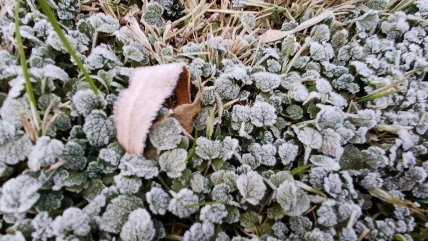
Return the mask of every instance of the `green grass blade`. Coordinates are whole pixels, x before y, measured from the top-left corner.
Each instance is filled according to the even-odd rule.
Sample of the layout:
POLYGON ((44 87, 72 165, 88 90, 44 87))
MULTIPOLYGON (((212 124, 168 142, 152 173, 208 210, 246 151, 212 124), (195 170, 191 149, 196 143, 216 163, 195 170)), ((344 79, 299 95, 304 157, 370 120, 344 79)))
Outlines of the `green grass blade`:
POLYGON ((16 1, 14 17, 15 19, 15 30, 17 46, 18 47, 19 57, 25 81, 25 84, 26 90, 30 104, 30 106, 34 121, 37 131, 39 131, 40 127, 39 118, 37 114, 37 106, 36 101, 30 80, 30 78, 29 71, 27 66, 23 43, 22 40, 20 32, 20 20, 19 16, 20 4, 20 0, 16 1))
POLYGON ((95 94, 98 95, 98 90, 93 80, 86 69, 81 61, 78 57, 74 50, 73 50, 71 45, 65 36, 52 10, 49 6, 46 0, 38 0, 39 3, 42 10, 47 17, 52 26, 67 50, 77 64, 80 69, 83 73, 88 82, 89 82, 90 86, 95 94))

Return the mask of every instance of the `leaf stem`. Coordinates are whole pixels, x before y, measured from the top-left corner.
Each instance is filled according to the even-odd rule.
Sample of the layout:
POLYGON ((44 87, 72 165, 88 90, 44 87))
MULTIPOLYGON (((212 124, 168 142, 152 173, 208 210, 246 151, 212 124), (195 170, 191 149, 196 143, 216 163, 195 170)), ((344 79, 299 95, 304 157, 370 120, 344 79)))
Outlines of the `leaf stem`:
POLYGON ((37 106, 36 101, 30 80, 29 70, 28 70, 23 44, 20 32, 20 20, 19 16, 20 4, 20 0, 18 0, 17 2, 16 0, 14 19, 15 17, 15 27, 16 39, 20 60, 21 66, 22 68, 25 81, 26 90, 30 104, 31 111, 33 116, 35 126, 38 132, 40 131, 40 127, 39 118, 37 114, 37 106))

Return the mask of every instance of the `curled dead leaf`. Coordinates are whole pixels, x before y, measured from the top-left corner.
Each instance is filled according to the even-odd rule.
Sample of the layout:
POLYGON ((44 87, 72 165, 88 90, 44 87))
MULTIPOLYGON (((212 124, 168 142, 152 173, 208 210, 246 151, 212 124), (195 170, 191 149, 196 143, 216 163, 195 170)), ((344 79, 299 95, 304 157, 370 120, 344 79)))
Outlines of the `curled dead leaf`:
POLYGON ((130 79, 130 83, 129 87, 121 92, 115 105, 114 110, 114 120, 117 133, 117 140, 123 146, 127 153, 137 155, 142 154, 145 146, 145 142, 150 129, 160 109, 166 98, 170 97, 175 91, 176 99, 176 106, 171 115, 177 119, 182 126, 187 132, 191 133, 193 128, 193 119, 200 110, 200 93, 196 96, 195 101, 191 104, 190 83, 190 76, 188 71, 183 63, 173 63, 139 68, 135 69, 130 79))

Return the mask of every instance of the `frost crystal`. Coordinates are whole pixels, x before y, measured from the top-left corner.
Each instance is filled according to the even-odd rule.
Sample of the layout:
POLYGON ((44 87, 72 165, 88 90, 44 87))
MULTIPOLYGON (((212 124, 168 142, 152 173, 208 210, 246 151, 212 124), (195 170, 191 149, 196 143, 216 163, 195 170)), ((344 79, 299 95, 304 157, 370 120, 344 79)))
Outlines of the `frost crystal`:
POLYGON ((0 210, 5 213, 24 213, 34 205, 38 200, 40 196, 37 192, 42 185, 38 181, 32 177, 25 175, 21 175, 17 177, 10 179, 2 185, 2 194, 0 198, 0 210))
POLYGON ((150 214, 144 209, 140 208, 133 211, 129 214, 128 220, 123 226, 120 233, 120 236, 123 241, 152 241, 155 236, 155 230, 150 214))
POLYGON ((204 137, 199 137, 196 141, 196 146, 195 153, 200 157, 206 160, 210 160, 214 159, 219 158, 222 152, 222 146, 221 142, 217 140, 213 141, 208 139, 204 137))
POLYGON ((236 182, 237 187, 239 191, 243 198, 241 202, 245 201, 253 205, 258 205, 265 193, 266 189, 266 187, 263 181, 263 178, 257 172, 253 171, 249 171, 248 173, 240 175, 237 179, 236 182))
POLYGON ((168 150, 173 149, 177 147, 181 140, 181 134, 180 136, 181 131, 180 127, 178 123, 175 119, 171 118, 167 118, 157 125, 155 125, 149 135, 150 141, 157 149, 162 150, 168 150))
POLYGON ((309 209, 310 205, 309 198, 305 192, 295 185, 294 181, 284 181, 277 189, 276 199, 288 216, 298 216, 302 214, 309 209))
POLYGON ((85 119, 85 123, 83 129, 90 144, 97 147, 104 146, 110 143, 113 138, 114 138, 115 134, 115 128, 112 119, 107 117, 106 112, 99 110, 93 110, 85 119))
POLYGON ((147 201, 149 204, 150 210, 155 214, 163 215, 166 213, 171 198, 169 196, 162 188, 158 187, 152 187, 150 191, 146 193, 146 197, 147 201))
POLYGON ((240 149, 238 140, 230 137, 231 136, 227 136, 223 141, 223 147, 221 153, 221 157, 223 160, 227 160, 231 159, 234 154, 240 149))
POLYGON ((90 224, 89 226, 90 220, 88 215, 78 208, 70 207, 65 210, 62 215, 57 217, 52 224, 52 227, 55 234, 60 236, 64 236, 67 234, 72 233, 78 236, 84 236, 90 232, 90 224))
POLYGON ((54 163, 56 158, 62 154, 64 147, 63 143, 55 139, 51 140, 49 136, 43 136, 37 140, 37 142, 28 158, 28 164, 29 168, 35 171, 38 170, 42 167, 48 166, 54 163))
POLYGON ((275 108, 271 105, 270 104, 265 102, 258 101, 254 103, 254 104, 251 108, 251 112, 250 116, 252 124, 258 127, 269 126, 275 124, 277 116, 275 112, 275 108))
POLYGON ((72 100, 72 105, 78 114, 85 116, 85 117, 90 114, 92 110, 97 109, 104 109, 106 105, 106 102, 102 96, 103 95, 96 95, 93 91, 89 89, 84 89, 86 90, 80 90, 76 92, 77 93, 73 95, 72 100))
POLYGON ((159 162, 161 170, 166 172, 169 177, 172 178, 176 178, 181 176, 183 171, 186 167, 187 150, 179 148, 173 150, 164 152, 159 158, 159 162))
POLYGON ((122 171, 121 173, 124 175, 141 177, 146 179, 150 179, 157 176, 159 172, 158 168, 155 161, 144 159, 146 158, 138 156, 134 156, 127 154, 125 154, 122 158, 120 162, 119 167, 122 171))
POLYGON ((226 217, 228 213, 224 204, 211 204, 203 207, 200 212, 200 220, 204 222, 208 222, 213 223, 220 224, 224 221, 221 220, 226 217))
POLYGON ((281 80, 279 76, 278 75, 267 72, 257 72, 259 73, 252 74, 251 77, 252 79, 255 83, 256 87, 260 89, 263 92, 272 92, 278 87, 279 87, 281 80))
POLYGON ((194 213, 198 211, 198 206, 195 206, 198 202, 199 201, 197 196, 190 190, 186 188, 180 190, 177 194, 175 194, 173 198, 170 202, 168 208, 169 211, 180 218, 184 218, 188 217, 194 213))

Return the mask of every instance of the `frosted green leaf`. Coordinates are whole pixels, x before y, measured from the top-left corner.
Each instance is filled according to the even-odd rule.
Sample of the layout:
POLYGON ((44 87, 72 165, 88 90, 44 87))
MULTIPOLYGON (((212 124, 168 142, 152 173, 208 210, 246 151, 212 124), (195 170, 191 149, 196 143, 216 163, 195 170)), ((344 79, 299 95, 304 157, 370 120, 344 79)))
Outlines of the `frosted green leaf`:
POLYGON ((122 171, 123 176, 124 175, 131 176, 135 176, 147 179, 150 179, 157 176, 159 172, 159 170, 157 166, 155 161, 151 160, 148 160, 143 157, 130 155, 129 154, 125 154, 122 158, 120 162, 119 167, 122 171))
POLYGON ((115 184, 118 189, 119 192, 123 194, 132 194, 137 193, 142 185, 142 181, 141 178, 137 177, 133 177, 121 175, 116 175, 115 177, 114 175, 114 180, 115 184))
POLYGON ((279 75, 267 72, 257 72, 257 73, 250 75, 251 79, 255 82, 256 87, 262 91, 263 92, 274 92, 272 91, 279 87, 281 80, 279 76, 279 75))
POLYGON ((2 190, 2 194, 0 198, 0 211, 7 213, 23 213, 30 209, 38 200, 40 196, 37 192, 42 185, 35 178, 25 175, 19 175, 18 177, 10 179, 3 184, 2 190))
POLYGON ((218 140, 213 141, 208 139, 204 137, 199 137, 196 141, 196 146, 195 153, 200 157, 206 160, 210 160, 214 159, 219 158, 222 152, 222 147, 223 147, 220 141, 218 140))
POLYGON ((258 205, 259 203, 262 199, 265 193, 266 189, 266 187, 263 181, 263 179, 261 175, 254 171, 249 171, 248 173, 240 175, 237 179, 236 182, 237 187, 242 197, 243 198, 241 202, 245 201, 253 205, 258 205))
POLYGON ((197 196, 190 190, 186 188, 183 188, 185 189, 181 189, 178 193, 176 193, 169 203, 168 210, 176 216, 180 218, 184 218, 188 217, 198 211, 198 206, 194 205, 199 201, 197 196))
POLYGON ((144 20, 149 24, 152 25, 159 27, 161 27, 163 24, 162 13, 163 15, 164 10, 161 4, 160 4, 156 2, 150 2, 147 6, 146 11, 143 15, 144 20))
POLYGON ((214 85, 216 88, 216 90, 221 98, 225 100, 231 100, 237 98, 238 95, 240 91, 240 86, 234 83, 230 80, 226 78, 220 78, 215 81, 214 85))
POLYGON ((339 163, 335 160, 329 157, 321 155, 312 155, 310 159, 311 163, 315 166, 319 166, 328 171, 336 171, 340 169, 340 167, 339 163))
POLYGON ((223 160, 227 160, 231 159, 234 154, 240 149, 239 142, 238 140, 229 136, 228 136, 223 140, 222 145, 223 147, 221 153, 221 157, 223 160))
POLYGON ((63 151, 61 155, 58 157, 65 161, 64 166, 66 168, 76 170, 82 170, 85 168, 86 164, 85 150, 83 148, 79 143, 73 141, 69 141, 65 146, 63 151))
POLYGON ((117 30, 119 29, 120 25, 118 20, 112 16, 104 14, 105 13, 98 13, 94 15, 92 15, 89 19, 89 21, 94 29, 98 32, 107 33, 112 33, 117 30))
POLYGON ((32 144, 30 138, 25 134, 21 131, 16 131, 15 126, 11 123, 4 120, 0 120, 0 162, 11 165, 17 164, 19 162, 25 160, 26 157, 30 155, 32 148, 32 144))
POLYGON ((145 65, 149 63, 150 61, 149 55, 147 51, 140 43, 139 43, 136 42, 125 45, 123 48, 123 55, 128 59, 137 62, 142 65, 145 65))
POLYGON ((92 110, 97 109, 103 110, 107 104, 102 95, 96 95, 93 91, 89 89, 84 89, 86 90, 80 90, 76 92, 77 93, 73 95, 72 100, 72 106, 75 111, 80 115, 85 116, 85 117, 90 114, 92 110))
POLYGON ((280 204, 284 212, 289 216, 299 216, 309 209, 310 203, 309 196, 302 190, 293 183, 295 182, 285 181, 278 187, 276 197, 277 202, 280 204))
POLYGON ((140 208, 133 211, 129 214, 128 220, 123 226, 120 233, 120 236, 123 241, 150 241, 154 239, 156 231, 155 229, 150 215, 145 209, 140 208))
POLYGON ((63 152, 64 146, 62 142, 58 140, 49 138, 48 136, 41 136, 37 141, 37 142, 28 158, 28 165, 30 169, 34 171, 38 170, 42 167, 51 165, 55 162, 56 158, 60 156, 63 152))
POLYGON ((108 147, 101 149, 99 153, 98 158, 110 164, 111 165, 116 166, 119 164, 120 160, 123 155, 124 152, 120 146, 116 143, 112 143, 108 145, 108 147))
POLYGON ((84 131, 88 140, 90 145, 97 147, 104 146, 110 143, 114 139, 115 133, 115 128, 112 119, 107 117, 106 112, 99 110, 93 110, 85 119, 85 123, 83 127, 83 131, 84 131))
POLYGON ((194 192, 199 193, 209 193, 210 191, 210 182, 208 178, 204 177, 201 173, 197 172, 194 172, 190 180, 190 186, 194 192))
POLYGON ((291 163, 296 159, 298 152, 298 146, 293 144, 289 142, 281 144, 278 148, 278 154, 282 161, 283 165, 287 165, 291 163))
POLYGON ((228 214, 228 213, 224 204, 210 204, 203 207, 200 212, 200 220, 204 222, 207 222, 219 224, 223 223, 223 218, 225 218, 228 214))
POLYGON ((185 232, 182 240, 185 241, 209 241, 212 236, 214 235, 215 231, 215 227, 212 223, 208 222, 203 222, 205 223, 194 223, 190 228, 190 229, 185 232))
POLYGON ((168 150, 173 149, 177 147, 181 140, 181 129, 178 123, 175 119, 171 118, 167 118, 157 125, 155 125, 149 135, 149 138, 153 146, 160 150, 168 150))
POLYGON ((296 129, 298 128, 294 128, 294 132, 295 131, 300 142, 309 147, 313 149, 317 149, 321 148, 322 144, 322 137, 320 133, 316 130, 310 127, 305 127, 301 130, 296 129))
POLYGON ((116 55, 114 51, 111 50, 111 47, 105 44, 100 44, 92 50, 90 54, 85 60, 85 66, 90 70, 96 70, 101 69, 107 66, 111 68, 118 66, 122 66, 122 64, 119 59, 116 55))
POLYGON ((159 158, 159 164, 162 171, 165 171, 170 178, 176 178, 181 176, 183 171, 186 167, 187 150, 179 148, 173 150, 164 152, 159 158))
POLYGON ((155 214, 164 215, 168 209, 169 203, 171 199, 169 196, 162 188, 158 187, 152 187, 150 191, 145 194, 147 202, 149 203, 149 207, 151 211, 155 214))
POLYGON ((251 145, 250 145, 248 149, 253 157, 255 157, 256 161, 261 164, 268 166, 274 166, 276 162, 276 160, 275 155, 277 151, 275 146, 271 144, 259 145, 261 144, 255 143, 251 145))
POLYGON ((252 124, 258 127, 269 126, 271 126, 275 124, 277 116, 275 112, 275 108, 271 105, 270 104, 265 102, 258 101, 254 103, 254 104, 251 108, 251 112, 250 116, 252 124))
POLYGON ((360 20, 356 22, 356 27, 358 32, 371 32, 375 30, 377 25, 379 21, 379 18, 377 12, 368 12, 363 15, 364 16, 359 17, 360 20))
POLYGON ((59 236, 64 236, 71 233, 78 236, 83 236, 87 235, 90 231, 90 220, 87 214, 82 211, 80 208, 70 207, 65 210, 62 215, 57 217, 52 224, 52 227, 55 234, 59 236))
POLYGON ((112 233, 117 234, 121 231, 121 229, 126 222, 130 213, 134 210, 144 207, 143 202, 140 198, 134 196, 126 195, 120 195, 112 200, 110 204, 108 205, 99 222, 99 226, 101 230, 112 233))

